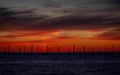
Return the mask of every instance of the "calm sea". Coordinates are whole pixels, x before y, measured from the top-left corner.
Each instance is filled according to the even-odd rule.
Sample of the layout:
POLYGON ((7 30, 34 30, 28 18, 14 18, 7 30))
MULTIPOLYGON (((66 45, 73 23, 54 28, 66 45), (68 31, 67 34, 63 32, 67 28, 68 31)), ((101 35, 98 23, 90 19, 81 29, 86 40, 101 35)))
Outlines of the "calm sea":
POLYGON ((68 53, 70 54, 64 53, 59 54, 55 53, 42 54, 38 53, 13 53, 9 54, 1 53, 0 56, 0 75, 120 75, 120 53, 83 53, 85 54, 79 53, 68 53))

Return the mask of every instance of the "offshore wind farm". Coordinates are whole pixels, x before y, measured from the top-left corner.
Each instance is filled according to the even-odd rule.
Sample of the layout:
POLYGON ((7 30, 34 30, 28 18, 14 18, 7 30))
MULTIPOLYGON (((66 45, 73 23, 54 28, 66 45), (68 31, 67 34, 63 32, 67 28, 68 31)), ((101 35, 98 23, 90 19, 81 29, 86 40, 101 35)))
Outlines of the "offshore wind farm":
POLYGON ((120 0, 0 0, 0 75, 120 75, 120 9, 120 0))
POLYGON ((47 46, 43 47, 34 45, 30 45, 28 46, 24 46, 15 48, 15 50, 11 50, 14 49, 14 46, 8 46, 4 47, 1 49, 1 53, 88 53, 86 52, 91 53, 108 53, 106 52, 111 53, 118 53, 120 51, 120 47, 117 45, 118 46, 114 45, 110 45, 112 46, 108 48, 109 47, 105 47, 101 48, 103 47, 98 47, 92 46, 88 47, 84 45, 85 46, 79 46, 81 47, 77 46, 73 45, 73 46, 66 47, 62 46, 64 47, 57 46, 59 47, 53 47, 55 48, 47 46), (55 51, 52 50, 53 48, 54 50, 55 51))

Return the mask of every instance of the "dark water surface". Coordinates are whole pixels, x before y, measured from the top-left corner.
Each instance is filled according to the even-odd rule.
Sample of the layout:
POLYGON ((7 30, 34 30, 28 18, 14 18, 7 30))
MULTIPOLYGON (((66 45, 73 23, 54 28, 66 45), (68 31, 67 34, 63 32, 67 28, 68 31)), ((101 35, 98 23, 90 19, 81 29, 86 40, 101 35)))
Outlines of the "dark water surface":
POLYGON ((0 75, 120 75, 120 54, 118 53, 91 53, 81 54, 77 53, 65 54, 66 53, 60 54, 54 53, 49 54, 45 54, 33 53, 35 54, 26 53, 22 54, 24 53, 19 54, 17 53, 13 53, 9 54, 1 53, 0 56, 0 75))

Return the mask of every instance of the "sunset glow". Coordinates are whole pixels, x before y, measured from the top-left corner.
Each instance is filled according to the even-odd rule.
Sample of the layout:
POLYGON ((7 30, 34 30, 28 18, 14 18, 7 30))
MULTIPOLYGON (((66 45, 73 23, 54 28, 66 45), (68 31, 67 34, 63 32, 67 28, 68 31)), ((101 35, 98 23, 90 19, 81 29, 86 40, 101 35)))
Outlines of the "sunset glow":
POLYGON ((108 32, 110 31, 108 28, 107 30, 91 31, 93 30, 87 31, 89 30, 83 31, 79 30, 75 31, 77 30, 67 31, 63 30, 46 32, 42 31, 34 31, 36 32, 25 31, 7 32, 1 32, 0 37, 1 42, 0 40, 0 42, 2 51, 4 52, 4 50, 7 46, 11 46, 12 52, 17 52, 19 48, 25 49, 23 48, 26 47, 26 52, 29 52, 31 44, 32 45, 34 46, 34 50, 33 52, 39 51, 38 50, 39 47, 40 52, 46 52, 46 47, 49 47, 50 51, 51 52, 55 52, 57 51, 57 47, 61 47, 61 52, 67 52, 69 47, 70 48, 71 48, 69 51, 72 52, 72 48, 73 45, 75 45, 77 50, 78 48, 80 52, 84 51, 82 49, 85 45, 86 47, 86 51, 89 52, 93 51, 91 47, 94 47, 96 53, 100 47, 102 52, 102 49, 106 48, 107 51, 111 51, 112 47, 112 45, 115 45, 116 47, 116 51, 120 50, 119 49, 120 40, 116 39, 111 39, 113 40, 108 39, 111 37, 100 37, 98 36, 106 32, 108 32))
POLYGON ((73 50, 73 46, 80 52, 84 51, 84 47, 86 48, 84 52, 98 52, 98 50, 102 51, 102 52, 106 51, 110 52, 114 45, 114 51, 119 53, 120 49, 120 11, 118 11, 119 7, 119 5, 117 1, 111 0, 103 1, 105 0, 96 0, 98 1, 92 0, 85 0, 87 1, 81 0, 48 0, 28 0, 30 1, 25 0, 13 1, 4 0, 0 1, 0 52, 5 52, 6 48, 10 47, 11 48, 10 52, 18 52, 21 47, 22 50, 26 50, 25 52, 31 52, 30 48, 32 44, 34 48, 33 52, 41 51, 42 52, 46 52, 46 48, 49 48, 50 52, 56 52, 60 48, 61 52, 72 52, 73 50))

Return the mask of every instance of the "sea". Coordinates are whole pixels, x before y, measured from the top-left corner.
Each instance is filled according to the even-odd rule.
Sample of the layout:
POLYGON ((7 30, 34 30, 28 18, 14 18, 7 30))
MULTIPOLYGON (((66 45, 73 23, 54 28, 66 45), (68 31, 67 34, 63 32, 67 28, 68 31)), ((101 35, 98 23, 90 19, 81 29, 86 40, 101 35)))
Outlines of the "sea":
POLYGON ((0 75, 120 75, 120 53, 0 53, 0 75))

